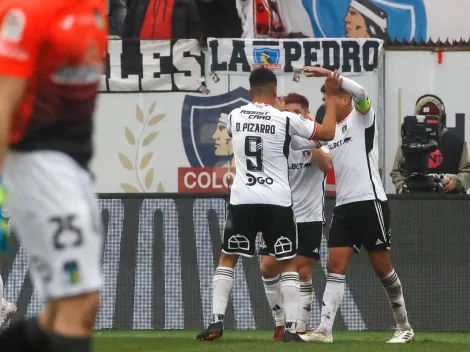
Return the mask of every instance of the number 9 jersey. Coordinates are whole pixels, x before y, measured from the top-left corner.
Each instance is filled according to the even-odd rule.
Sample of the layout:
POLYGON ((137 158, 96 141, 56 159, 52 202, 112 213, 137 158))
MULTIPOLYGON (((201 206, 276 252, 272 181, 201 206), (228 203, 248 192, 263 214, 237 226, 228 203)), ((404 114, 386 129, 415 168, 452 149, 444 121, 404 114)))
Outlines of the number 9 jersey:
POLYGON ((232 111, 229 117, 228 132, 232 137, 232 141, 236 170, 236 174, 231 191, 230 204, 234 205, 247 204, 257 204, 276 205, 286 207, 292 205, 292 197, 288 173, 288 160, 291 137, 296 135, 306 139, 313 139, 317 128, 317 123, 304 118, 294 113, 282 112, 269 105, 256 103, 251 103, 232 111))

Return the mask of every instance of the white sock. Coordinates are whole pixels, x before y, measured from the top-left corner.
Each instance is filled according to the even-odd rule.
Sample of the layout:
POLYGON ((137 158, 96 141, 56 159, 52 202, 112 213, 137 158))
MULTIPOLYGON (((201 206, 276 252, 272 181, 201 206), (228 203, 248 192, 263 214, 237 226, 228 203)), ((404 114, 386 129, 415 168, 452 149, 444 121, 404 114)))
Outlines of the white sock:
POLYGON ((313 291, 312 280, 307 281, 300 281, 300 300, 298 317, 297 322, 297 332, 306 332, 307 328, 307 324, 310 316, 312 305, 313 295, 313 291))
POLYGON ((381 281, 387 295, 389 299, 390 306, 392 310, 394 318, 397 324, 397 328, 402 329, 409 329, 410 325, 408 321, 407 312, 404 299, 402 286, 400 281, 394 269, 389 275, 381 281))
POLYGON ((281 280, 279 274, 276 278, 267 279, 263 278, 263 281, 266 297, 272 313, 273 317, 276 326, 285 326, 285 318, 284 314, 283 303, 281 295, 281 280))
POLYGON ((281 274, 281 295, 284 307, 285 315, 285 324, 286 330, 296 334, 296 323, 297 319, 298 309, 300 298, 300 291, 299 276, 297 272, 285 272, 281 274))
POLYGON ((215 271, 213 278, 213 313, 211 323, 216 323, 223 320, 226 312, 227 305, 231 295, 233 285, 234 277, 234 269, 229 267, 219 267, 215 271))
POLYGON ((327 281, 323 297, 321 317, 321 323, 318 329, 328 334, 332 334, 332 329, 337 311, 342 300, 344 295, 345 276, 340 274, 327 274, 327 281))

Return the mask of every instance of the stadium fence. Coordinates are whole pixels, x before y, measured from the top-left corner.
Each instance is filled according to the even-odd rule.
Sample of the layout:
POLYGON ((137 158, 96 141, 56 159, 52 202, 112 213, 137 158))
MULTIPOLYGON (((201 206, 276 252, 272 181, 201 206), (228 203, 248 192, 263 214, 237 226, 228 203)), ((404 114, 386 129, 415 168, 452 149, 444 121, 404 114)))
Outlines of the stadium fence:
MULTIPOLYGON (((103 263, 104 278, 96 329, 199 329, 208 323, 211 310, 212 276, 218 260, 228 198, 222 195, 167 194, 101 194, 99 203, 106 235, 103 263)), ((410 321, 416 331, 470 331, 469 284, 470 260, 468 253, 470 246, 470 197, 464 196, 410 195, 406 196, 391 195, 390 200, 392 219, 392 260, 403 284, 410 321)), ((345 297, 336 320, 336 328, 344 330, 388 330, 394 323, 381 282, 376 278, 364 252, 354 256, 348 273, 345 297)), ((265 297, 257 258, 240 260, 235 271, 235 280, 232 298, 228 306, 225 324, 227 329, 270 329, 274 325, 265 297)), ((28 256, 22 246, 14 243, 11 255, 0 259, 0 268, 5 284, 5 298, 18 304, 19 314, 15 319, 34 316, 40 311, 44 302, 31 283, 28 271, 28 256)), ((324 238, 321 249, 322 262, 314 270, 315 303, 312 308, 310 328, 319 323, 321 298, 324 290, 327 250, 324 238)), ((335 198, 328 198, 326 202, 326 236, 335 198)))

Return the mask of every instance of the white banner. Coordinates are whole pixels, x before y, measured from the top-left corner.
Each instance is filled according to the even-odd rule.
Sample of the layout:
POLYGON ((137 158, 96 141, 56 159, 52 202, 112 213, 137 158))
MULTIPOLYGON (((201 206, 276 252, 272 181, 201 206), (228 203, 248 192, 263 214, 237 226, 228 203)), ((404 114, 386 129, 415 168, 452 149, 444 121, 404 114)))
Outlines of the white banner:
MULTIPOLYGON (((232 143, 223 122, 219 120, 222 114, 228 114, 234 109, 250 101, 248 76, 239 74, 221 75, 217 80, 207 79, 208 94, 176 92, 157 94, 142 93, 122 94, 100 94, 96 113, 95 130, 95 155, 91 166, 97 177, 97 191, 106 193, 123 192, 139 192, 143 193, 166 192, 226 192, 234 173, 232 143)), ((325 80, 318 78, 301 78, 299 82, 293 81, 293 74, 278 77, 278 93, 284 95, 292 91, 303 94, 310 100, 310 112, 314 115, 322 104, 322 95, 320 89, 325 80)), ((379 92, 378 75, 363 74, 354 78, 368 90, 377 111, 379 92)), ((206 64, 206 73, 210 64, 210 56, 206 64)), ((330 178, 328 183, 333 185, 334 179, 330 178)))
POLYGON ((380 55, 383 45, 383 41, 378 39, 287 39, 280 40, 260 39, 253 40, 249 39, 221 39, 209 38, 208 43, 211 59, 210 71, 219 74, 230 74, 247 75, 255 68, 264 66, 274 71, 277 75, 292 74, 297 69, 303 66, 319 66, 331 69, 339 69, 344 75, 361 75, 375 72, 379 65, 380 55))
POLYGON ((108 46, 106 73, 101 78, 100 91, 107 92, 160 92, 183 91, 199 91, 203 70, 203 56, 197 40, 192 39, 172 40, 150 41, 134 39, 127 40, 110 40, 108 46))

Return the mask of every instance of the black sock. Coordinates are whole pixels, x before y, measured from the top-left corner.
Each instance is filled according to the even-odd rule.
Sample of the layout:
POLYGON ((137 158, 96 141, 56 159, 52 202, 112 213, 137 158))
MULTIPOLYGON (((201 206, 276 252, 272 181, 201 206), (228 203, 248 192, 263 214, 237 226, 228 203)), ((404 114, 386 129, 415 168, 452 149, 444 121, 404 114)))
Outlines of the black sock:
POLYGON ((47 351, 54 352, 91 352, 91 338, 84 338, 70 337, 59 335, 54 333, 50 337, 50 349, 47 351))
POLYGON ((39 327, 38 317, 24 321, 18 322, 12 325, 6 330, 0 334, 0 351, 5 352, 13 351, 38 352, 46 351, 48 343, 48 335, 39 327))

